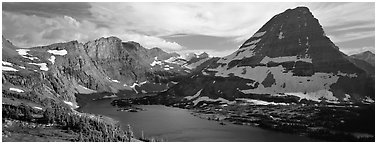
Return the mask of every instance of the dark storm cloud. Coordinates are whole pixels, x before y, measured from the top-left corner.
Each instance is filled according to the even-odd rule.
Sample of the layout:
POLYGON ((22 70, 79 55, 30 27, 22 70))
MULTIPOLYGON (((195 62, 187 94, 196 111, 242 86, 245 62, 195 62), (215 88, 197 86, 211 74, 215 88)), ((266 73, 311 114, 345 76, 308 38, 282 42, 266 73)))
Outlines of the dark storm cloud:
POLYGON ((91 17, 91 13, 89 10, 92 6, 88 3, 74 2, 70 3, 52 2, 47 3, 43 2, 4 2, 3 1, 2 6, 3 11, 22 14, 27 15, 34 15, 42 17, 46 17, 49 18, 57 16, 64 16, 64 15, 72 17, 77 19, 82 18, 87 18, 91 17))

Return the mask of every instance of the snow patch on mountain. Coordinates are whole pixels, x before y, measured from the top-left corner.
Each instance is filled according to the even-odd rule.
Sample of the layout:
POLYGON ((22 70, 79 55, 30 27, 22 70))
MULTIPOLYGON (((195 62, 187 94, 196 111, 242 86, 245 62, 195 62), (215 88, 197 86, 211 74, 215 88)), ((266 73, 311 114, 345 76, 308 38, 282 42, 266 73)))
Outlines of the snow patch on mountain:
POLYGON ((18 71, 18 70, 11 67, 3 66, 2 67, 2 71, 18 71))
POLYGON ((254 87, 257 81, 259 84, 257 88, 242 90, 240 91, 246 94, 271 94, 282 93, 295 92, 314 93, 312 94, 319 93, 316 91, 324 90, 328 90, 332 84, 336 83, 339 77, 331 73, 315 73, 314 75, 305 77, 306 76, 295 76, 291 71, 285 72, 285 68, 280 65, 276 67, 270 67, 258 66, 253 68, 251 67, 234 67, 229 69, 220 66, 215 69, 206 69, 209 71, 213 71, 217 72, 214 76, 223 77, 230 77, 231 75, 239 77, 245 79, 249 79, 255 81, 254 83, 247 84, 254 87), (262 83, 267 77, 269 73, 272 75, 275 82, 269 87, 265 87, 262 83))
POLYGON ((98 91, 93 90, 81 85, 79 85, 76 87, 76 91, 81 94, 86 94, 95 93, 98 91))
POLYGON ((25 91, 22 90, 17 88, 9 88, 10 91, 13 91, 21 93, 25 91))
POLYGON ((137 94, 138 92, 135 87, 138 86, 140 87, 141 86, 147 83, 149 81, 143 81, 145 82, 138 83, 134 82, 136 83, 132 83, 134 84, 130 86, 131 90, 132 88, 137 94))
POLYGON ((242 59, 251 57, 255 55, 255 51, 254 53, 253 48, 255 48, 255 45, 253 45, 253 46, 246 49, 239 49, 233 53, 229 55, 218 60, 217 63, 229 64, 228 63, 234 60, 242 60, 242 59))
POLYGON ((36 65, 40 66, 40 70, 47 71, 49 70, 46 63, 27 63, 29 64, 36 65))
POLYGON ((375 101, 368 96, 366 96, 364 100, 362 102, 366 104, 374 103, 375 101))
POLYGON ((31 59, 29 60, 33 60, 40 59, 38 57, 34 57, 28 56, 31 54, 28 54, 28 51, 31 51, 27 49, 18 49, 15 51, 17 51, 19 55, 20 55, 24 58, 31 59))
POLYGON ((68 52, 65 50, 48 50, 47 52, 55 55, 59 55, 63 56, 67 54, 68 52))
POLYGON ((32 107, 35 109, 42 110, 44 110, 40 107, 34 106, 36 107, 32 107))
POLYGON ((261 39, 258 39, 251 41, 244 44, 246 47, 247 47, 254 44, 258 43, 261 39))
POLYGON ((249 103, 251 103, 253 105, 290 105, 287 103, 281 103, 269 102, 261 100, 252 99, 244 98, 238 98, 235 100, 244 102, 249 103))
POLYGON ((72 106, 70 107, 78 108, 78 106, 75 106, 72 102, 66 101, 62 101, 68 105, 72 106))
POLYGON ((48 59, 53 65, 55 63, 55 59, 56 59, 54 55, 53 55, 48 59))
POLYGON ((13 64, 5 61, 2 61, 2 65, 13 66, 13 64))
POLYGON ((345 94, 345 98, 342 99, 345 101, 350 101, 351 96, 349 94, 345 94))
POLYGON ((27 49, 18 49, 15 51, 17 51, 19 55, 23 56, 28 55, 28 51, 31 51, 27 49))
POLYGON ((267 32, 265 31, 261 31, 263 32, 258 32, 253 35, 252 37, 259 38, 257 37, 261 37, 267 32))
POLYGON ((300 58, 296 56, 289 56, 279 57, 271 58, 267 56, 265 56, 260 63, 265 64, 267 64, 269 62, 273 62, 277 63, 288 62, 293 61, 295 62, 300 61, 310 63, 312 63, 312 59, 310 58, 300 58))
POLYGON ((105 96, 102 98, 116 98, 118 96, 114 94, 109 96, 105 96))
POLYGON ((340 71, 338 71, 337 75, 340 76, 346 77, 355 78, 357 77, 357 74, 355 73, 352 74, 344 73, 340 71))
POLYGON ((198 104, 199 102, 204 101, 213 102, 217 102, 229 104, 233 104, 236 102, 234 101, 230 101, 220 97, 216 99, 212 99, 206 96, 201 96, 203 97, 200 97, 193 101, 194 105, 194 106, 198 104))
POLYGON ((319 91, 303 93, 304 92, 300 92, 284 93, 288 95, 293 95, 298 97, 301 99, 299 100, 304 99, 311 100, 313 101, 320 102, 322 99, 328 102, 335 103, 339 103, 338 100, 338 98, 334 97, 333 93, 331 91, 327 90, 319 90, 319 91))
POLYGON ((198 97, 201 93, 201 91, 204 89, 200 89, 202 90, 199 90, 196 94, 192 96, 188 96, 184 97, 185 99, 190 100, 191 100, 198 97))
POLYGON ((153 66, 158 65, 162 65, 162 63, 159 59, 158 61, 156 56, 154 60, 150 65, 153 66))
POLYGON ((283 36, 283 32, 280 32, 278 38, 280 39, 282 39, 286 36, 283 36))

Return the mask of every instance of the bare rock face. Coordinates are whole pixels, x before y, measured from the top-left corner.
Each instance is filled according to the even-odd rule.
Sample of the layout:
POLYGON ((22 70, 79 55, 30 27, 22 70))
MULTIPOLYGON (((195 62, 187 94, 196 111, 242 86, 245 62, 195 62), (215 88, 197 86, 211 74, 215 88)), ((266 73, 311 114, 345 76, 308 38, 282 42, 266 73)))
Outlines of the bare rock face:
POLYGON ((197 95, 191 101, 199 101, 205 99, 208 101, 214 101, 223 98, 229 101, 233 101, 240 98, 247 98, 263 100, 270 100, 274 99, 280 101, 285 98, 296 97, 298 99, 290 99, 286 102, 299 102, 306 99, 312 101, 319 102, 323 101, 331 103, 365 102, 367 100, 374 99, 374 78, 369 75, 365 70, 357 66, 344 53, 340 52, 338 47, 326 36, 324 31, 318 21, 306 7, 298 7, 294 9, 289 9, 282 13, 275 16, 264 25, 236 51, 229 55, 219 59, 210 64, 199 72, 192 74, 191 79, 180 83, 161 95, 161 97, 183 97, 197 95), (208 97, 213 100, 207 100, 208 97))
MULTIPOLYGON (((6 98, 5 101, 12 103, 22 101, 30 101, 38 105, 47 106, 49 101, 59 101, 75 108, 77 107, 75 93, 82 93, 107 92, 116 93, 122 90, 128 90, 138 92, 146 92, 146 89, 151 88, 155 91, 165 90, 172 85, 165 81, 160 84, 162 78, 166 80, 177 75, 184 75, 188 72, 181 72, 184 68, 178 66, 171 70, 156 69, 150 65, 157 59, 164 60, 174 57, 179 57, 173 53, 167 53, 158 48, 147 49, 135 42, 123 42, 117 37, 102 38, 82 44, 74 41, 63 43, 58 43, 46 46, 27 48, 19 48, 15 46, 3 37, 3 94, 6 98), (14 99, 15 97, 19 100, 14 99)), ((175 66, 171 63, 169 67, 175 66)))

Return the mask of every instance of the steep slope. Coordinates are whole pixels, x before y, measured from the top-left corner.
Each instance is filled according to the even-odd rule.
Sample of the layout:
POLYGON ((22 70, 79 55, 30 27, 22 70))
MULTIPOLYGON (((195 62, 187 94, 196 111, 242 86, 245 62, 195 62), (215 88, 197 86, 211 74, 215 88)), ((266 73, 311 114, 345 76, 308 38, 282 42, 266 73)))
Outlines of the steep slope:
MULTIPOLYGON (((20 48, 15 46, 9 41, 2 37, 2 85, 3 119, 10 123, 24 123, 32 125, 36 123, 41 124, 38 128, 53 124, 49 131, 59 131, 69 129, 71 134, 79 137, 70 137, 70 141, 124 141, 130 138, 112 121, 106 117, 101 117, 88 114, 80 113, 74 110, 80 106, 77 102, 90 100, 104 97, 103 94, 112 94, 116 93, 119 96, 127 96, 134 92, 138 93, 157 92, 165 90, 174 84, 174 82, 170 82, 170 78, 177 80, 177 76, 183 77, 188 74, 187 68, 177 66, 172 70, 168 70, 155 68, 150 65, 156 59, 166 60, 172 57, 180 57, 175 53, 167 53, 158 48, 147 49, 135 42, 121 42, 121 40, 115 37, 103 38, 83 44, 74 41, 30 48, 20 48)), ((13 130, 9 125, 5 125, 10 132, 6 131, 9 136, 19 132, 13 130)), ((26 133, 31 132, 26 130, 21 133, 26 133)), ((8 135, 3 135, 3 137, 8 137, 8 135)), ((58 134, 66 134, 62 132, 58 134)))
POLYGON ((362 69, 367 72, 367 74, 372 76, 373 78, 375 74, 375 67, 371 64, 366 61, 351 57, 349 59, 352 63, 356 64, 354 65, 362 69))
POLYGON ((294 9, 289 9, 282 13, 275 16, 263 26, 235 52, 214 62, 198 73, 193 74, 190 79, 176 85, 160 96, 157 100, 163 103, 168 99, 169 103, 185 100, 195 105, 202 101, 215 101, 225 103, 232 103, 241 98, 247 98, 288 103, 310 101, 319 102, 323 101, 333 103, 346 102, 372 102, 374 98, 374 79, 369 77, 366 71, 358 67, 348 59, 348 56, 339 51, 339 48, 327 37, 318 21, 306 7, 299 7, 294 9))
POLYGON ((365 61, 369 63, 374 66, 375 66, 375 54, 369 51, 366 51, 364 52, 352 55, 350 57, 361 60, 365 61))
POLYGON ((17 99, 12 99, 13 95, 24 95, 29 92, 34 94, 32 102, 42 108, 48 105, 43 98, 51 99, 65 103, 75 108, 77 107, 75 93, 81 93, 85 94, 99 92, 104 92, 117 93, 124 90, 136 91, 136 93, 157 92, 165 90, 172 85, 169 79, 178 76, 183 76, 188 74, 188 69, 172 63, 168 63, 173 69, 156 68, 150 65, 157 59, 166 60, 172 57, 178 57, 177 53, 167 53, 158 48, 147 49, 135 42, 123 42, 117 37, 102 38, 83 44, 73 41, 65 43, 59 43, 46 46, 27 48, 19 48, 15 46, 3 37, 3 60, 2 64, 3 76, 3 96, 10 98, 5 100, 11 103, 17 103, 17 99), (17 92, 10 88, 20 89, 24 92, 17 92))

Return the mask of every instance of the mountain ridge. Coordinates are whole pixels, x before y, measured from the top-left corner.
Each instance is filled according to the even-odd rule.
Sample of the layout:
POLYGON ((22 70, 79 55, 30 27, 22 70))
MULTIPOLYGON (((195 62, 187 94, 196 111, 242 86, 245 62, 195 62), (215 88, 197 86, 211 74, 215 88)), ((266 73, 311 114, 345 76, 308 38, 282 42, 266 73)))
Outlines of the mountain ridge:
POLYGON ((160 95, 162 97, 172 97, 190 102, 199 101, 216 101, 220 98, 224 98, 223 102, 233 101, 239 98, 247 98, 263 100, 282 99, 292 96, 299 98, 297 100, 291 99, 290 101, 298 103, 303 99, 319 102, 324 100, 330 103, 338 103, 361 102, 374 97, 374 81, 366 71, 358 67, 343 53, 339 49, 326 35, 319 22, 306 7, 299 7, 294 9, 289 9, 273 17, 249 39, 244 42, 237 51, 210 64, 199 72, 193 74, 187 82, 176 85, 160 95), (196 95, 194 99, 188 99, 183 97, 196 95))

